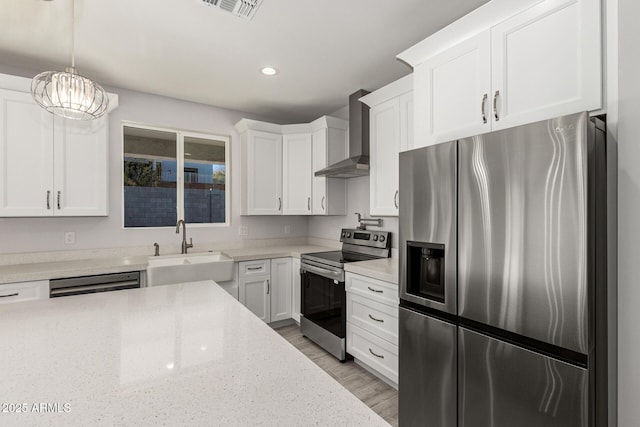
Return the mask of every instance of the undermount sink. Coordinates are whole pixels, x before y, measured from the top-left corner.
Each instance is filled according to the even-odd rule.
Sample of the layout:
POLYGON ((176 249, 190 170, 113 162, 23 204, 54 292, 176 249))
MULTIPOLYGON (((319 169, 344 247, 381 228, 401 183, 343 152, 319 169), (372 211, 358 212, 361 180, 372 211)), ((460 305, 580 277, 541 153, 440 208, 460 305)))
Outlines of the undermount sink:
POLYGON ((220 252, 209 252, 203 253, 175 255, 156 256, 148 258, 147 277, 147 286, 151 286, 190 282, 205 280, 213 280, 219 282, 229 281, 233 279, 233 267, 234 263, 233 259, 220 252))

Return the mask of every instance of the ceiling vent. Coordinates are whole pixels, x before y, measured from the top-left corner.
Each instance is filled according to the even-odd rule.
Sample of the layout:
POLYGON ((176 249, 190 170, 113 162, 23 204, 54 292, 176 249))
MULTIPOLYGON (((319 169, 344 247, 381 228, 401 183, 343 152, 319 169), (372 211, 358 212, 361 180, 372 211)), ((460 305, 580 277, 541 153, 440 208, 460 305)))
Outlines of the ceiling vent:
POLYGON ((251 20, 262 2, 262 0, 201 0, 206 4, 210 6, 214 6, 240 17, 251 20))

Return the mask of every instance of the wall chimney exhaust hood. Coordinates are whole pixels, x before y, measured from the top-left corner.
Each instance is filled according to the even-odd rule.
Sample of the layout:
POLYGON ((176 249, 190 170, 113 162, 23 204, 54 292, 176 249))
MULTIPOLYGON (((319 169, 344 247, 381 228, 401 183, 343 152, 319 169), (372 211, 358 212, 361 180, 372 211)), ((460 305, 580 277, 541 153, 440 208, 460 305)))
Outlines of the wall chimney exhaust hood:
POLYGON ((362 89, 349 96, 349 158, 329 166, 319 171, 315 172, 315 176, 323 176, 331 178, 350 178, 369 175, 369 107, 358 100, 370 92, 362 89))

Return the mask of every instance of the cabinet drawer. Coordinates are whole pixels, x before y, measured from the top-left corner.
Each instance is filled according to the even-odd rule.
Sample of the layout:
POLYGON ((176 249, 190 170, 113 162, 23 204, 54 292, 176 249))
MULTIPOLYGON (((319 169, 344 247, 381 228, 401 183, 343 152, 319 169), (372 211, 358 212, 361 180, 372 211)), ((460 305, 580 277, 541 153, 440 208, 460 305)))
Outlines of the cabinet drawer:
POLYGON ((25 282, 0 285, 0 304, 41 299, 49 299, 49 283, 48 279, 43 281, 25 282))
POLYGON ((386 377, 390 380, 397 384, 398 380, 398 346, 390 343, 376 336, 353 324, 348 322, 347 325, 347 351, 360 361, 386 377))
POLYGON ((248 261, 239 263, 239 277, 250 277, 260 275, 270 275, 270 259, 263 259, 265 260, 248 261))
POLYGON ((361 296, 351 293, 347 293, 347 321, 352 323, 375 335, 376 335, 395 345, 398 345, 398 308, 383 304, 361 296))
POLYGON ((346 273, 345 280, 346 291, 366 297, 378 302, 394 306, 399 305, 398 290, 398 286, 391 283, 351 273, 346 273))

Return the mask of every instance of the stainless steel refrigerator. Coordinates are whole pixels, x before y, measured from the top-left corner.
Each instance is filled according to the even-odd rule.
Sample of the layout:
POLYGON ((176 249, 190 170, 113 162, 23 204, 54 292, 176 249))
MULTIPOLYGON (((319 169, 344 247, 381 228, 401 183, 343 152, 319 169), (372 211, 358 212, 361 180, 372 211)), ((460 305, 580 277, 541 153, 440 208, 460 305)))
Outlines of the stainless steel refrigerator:
POLYGON ((399 426, 573 427, 606 425, 606 356, 606 240, 605 129, 602 121, 582 113, 400 153, 400 265, 399 386, 399 426))

